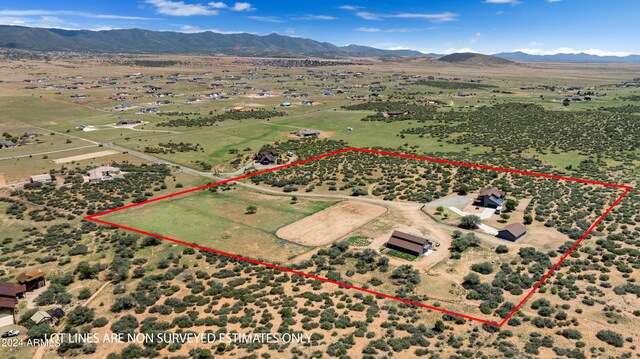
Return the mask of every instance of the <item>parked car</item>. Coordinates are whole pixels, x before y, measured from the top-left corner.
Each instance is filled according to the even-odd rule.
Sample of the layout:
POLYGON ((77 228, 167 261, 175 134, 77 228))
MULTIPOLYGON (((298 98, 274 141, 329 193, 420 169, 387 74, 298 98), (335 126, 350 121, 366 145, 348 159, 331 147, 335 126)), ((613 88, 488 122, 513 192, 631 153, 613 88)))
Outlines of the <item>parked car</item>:
POLYGON ((13 329, 14 330, 9 330, 5 332, 3 332, 0 336, 0 337, 5 338, 18 336, 21 333, 17 330, 13 329))

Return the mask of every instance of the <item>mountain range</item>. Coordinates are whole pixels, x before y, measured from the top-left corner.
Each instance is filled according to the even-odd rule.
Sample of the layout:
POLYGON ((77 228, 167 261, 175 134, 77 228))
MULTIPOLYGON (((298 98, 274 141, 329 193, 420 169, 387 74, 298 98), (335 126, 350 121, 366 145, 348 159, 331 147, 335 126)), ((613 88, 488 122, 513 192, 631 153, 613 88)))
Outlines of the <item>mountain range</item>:
POLYGON ((305 38, 285 36, 273 33, 265 36, 245 33, 224 34, 215 32, 186 33, 167 31, 155 31, 140 29, 127 29, 96 31, 86 30, 68 30, 52 28, 37 28, 17 26, 0 25, 0 48, 5 48, 44 51, 66 51, 108 53, 129 53, 156 54, 160 53, 219 54, 242 56, 297 57, 304 56, 330 58, 349 57, 432 57, 441 58, 449 62, 464 62, 470 64, 498 64, 507 63, 494 58, 518 62, 568 62, 591 63, 640 63, 640 55, 631 55, 623 57, 609 56, 598 56, 581 53, 577 54, 532 55, 521 52, 505 52, 491 55, 493 58, 465 54, 447 58, 445 54, 426 54, 412 50, 386 50, 367 46, 355 45, 339 46, 326 42, 321 42, 305 38))

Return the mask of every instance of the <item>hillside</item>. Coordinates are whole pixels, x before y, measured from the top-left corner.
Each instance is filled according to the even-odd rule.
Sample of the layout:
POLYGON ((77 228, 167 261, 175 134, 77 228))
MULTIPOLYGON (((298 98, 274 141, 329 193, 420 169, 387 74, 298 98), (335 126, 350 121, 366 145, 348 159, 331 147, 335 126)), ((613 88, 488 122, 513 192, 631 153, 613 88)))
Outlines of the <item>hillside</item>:
POLYGON ((98 31, 50 29, 0 25, 0 47, 42 51, 66 51, 112 53, 212 53, 245 56, 301 56, 340 57, 355 56, 359 57, 380 56, 422 56, 420 52, 407 50, 385 50, 364 46, 352 45, 341 47, 325 42, 320 42, 310 39, 284 36, 273 33, 265 36, 244 33, 236 34, 224 34, 212 32, 187 33, 133 29, 98 31))
POLYGON ((459 63, 477 65, 494 65, 511 64, 515 62, 509 60, 493 56, 466 52, 468 53, 455 53, 441 57, 437 60, 440 61, 452 63, 459 63))

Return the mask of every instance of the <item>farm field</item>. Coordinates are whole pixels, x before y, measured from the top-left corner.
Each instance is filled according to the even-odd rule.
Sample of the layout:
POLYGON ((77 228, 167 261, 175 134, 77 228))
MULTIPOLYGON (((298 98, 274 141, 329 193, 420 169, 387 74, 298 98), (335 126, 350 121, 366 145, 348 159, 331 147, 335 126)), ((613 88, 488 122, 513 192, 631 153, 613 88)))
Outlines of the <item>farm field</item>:
POLYGON ((173 199, 105 216, 105 220, 178 239, 230 253, 273 262, 284 262, 309 250, 310 246, 283 240, 274 235, 277 230, 302 218, 332 206, 332 201, 304 200, 291 204, 290 198, 264 195, 256 195, 246 191, 235 190, 228 192, 213 192, 205 191, 191 194, 183 198, 173 199), (256 213, 247 213, 248 206, 256 206, 256 213))

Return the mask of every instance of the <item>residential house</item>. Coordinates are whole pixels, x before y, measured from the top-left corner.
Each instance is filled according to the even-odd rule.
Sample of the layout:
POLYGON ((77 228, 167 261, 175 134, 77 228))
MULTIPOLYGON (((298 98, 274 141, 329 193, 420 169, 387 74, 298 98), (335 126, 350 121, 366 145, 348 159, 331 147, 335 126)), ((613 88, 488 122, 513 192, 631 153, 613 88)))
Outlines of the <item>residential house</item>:
POLYGON ((16 146, 17 145, 13 142, 8 140, 3 140, 1 141, 0 142, 0 149, 8 148, 12 148, 16 146))
POLYGON ((89 178, 89 183, 97 182, 119 178, 122 178, 123 176, 120 169, 116 167, 108 166, 100 166, 88 171, 87 174, 89 178))
POLYGON ((278 153, 275 149, 267 147, 263 147, 258 153, 255 157, 255 161, 260 163, 261 164, 265 165, 270 164, 275 164, 277 161, 278 157, 278 153))
POLYGON ((23 137, 27 137, 28 138, 33 137, 37 137, 39 134, 39 132, 35 131, 25 131, 23 135, 23 137))
POLYGON ((317 130, 301 129, 296 132, 296 135, 300 137, 316 137, 320 136, 321 132, 317 130))
POLYGON ((432 247, 432 243, 426 238, 417 236, 399 231, 395 230, 392 234, 390 238, 386 243, 386 247, 392 249, 417 256, 426 253, 432 247))
POLYGON ((492 208, 496 208, 501 207, 504 200, 506 196, 505 192, 501 191, 494 187, 486 187, 488 188, 481 189, 476 201, 480 206, 492 208))

